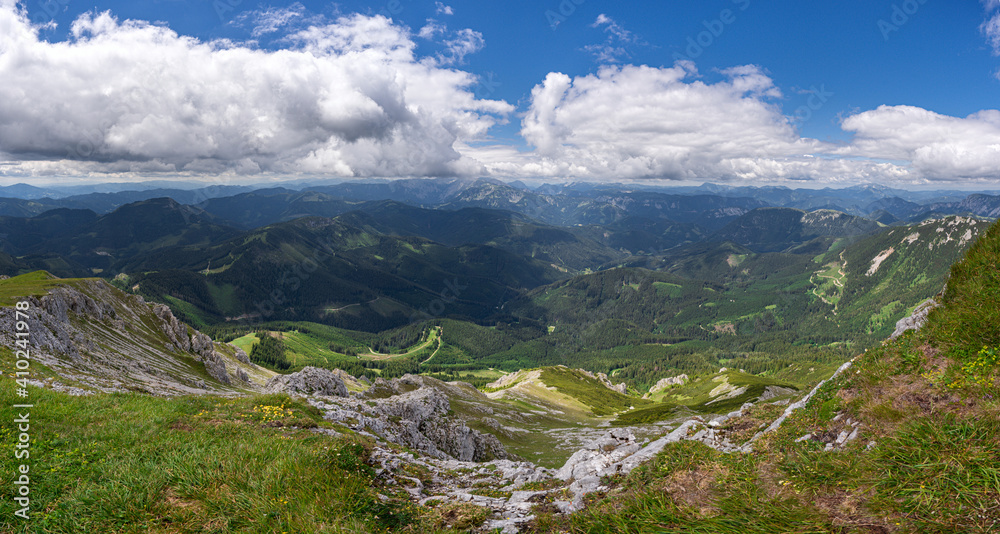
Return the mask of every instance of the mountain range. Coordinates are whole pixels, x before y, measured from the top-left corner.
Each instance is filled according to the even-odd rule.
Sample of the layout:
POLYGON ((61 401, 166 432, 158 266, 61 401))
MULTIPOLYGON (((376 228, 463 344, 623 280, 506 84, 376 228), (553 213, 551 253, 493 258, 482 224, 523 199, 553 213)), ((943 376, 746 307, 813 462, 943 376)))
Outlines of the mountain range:
MULTIPOLYGON (((649 255, 627 255, 591 273, 571 273, 489 244, 446 245, 415 234, 423 221, 490 221, 487 243, 539 229, 521 215, 471 208, 439 215, 383 202, 335 218, 306 217, 245 232, 219 224, 205 212, 162 199, 127 206, 107 215, 61 209, 45 217, 4 221, 57 244, 89 237, 125 267, 115 278, 58 278, 39 270, 0 280, 0 334, 5 347, 19 347, 18 330, 30 330, 32 359, 25 369, 23 351, 0 350, 5 367, 29 370, 0 384, 0 414, 26 419, 24 403, 31 400, 31 462, 31 515, 51 530, 196 530, 212 524, 232 530, 325 532, 340 524, 361 532, 711 531, 716 532, 991 532, 1000 523, 996 503, 997 414, 999 225, 976 218, 954 216, 886 227, 835 212, 761 208, 743 215, 723 235, 746 242, 704 239, 649 255), (251 324, 214 319, 209 311, 259 298, 288 314, 339 287, 409 306, 420 304, 422 285, 437 276, 454 277, 437 301, 463 311, 419 316, 398 329, 365 331, 291 319, 251 324), (473 317, 498 291, 512 294, 489 316, 473 317), (208 231, 188 244, 164 242, 165 235, 188 235, 192 227, 208 231), (205 323, 212 337, 181 321, 171 307, 205 323), (131 223, 167 213, 162 229, 131 223), (460 277, 491 269, 476 288, 460 277), (157 300, 138 294, 157 282, 157 300), (775 227, 758 233, 747 222, 775 227)), ((3 530, 28 532, 15 516, 21 501, 0 503, 3 530)), ((24 473, 11 454, 0 461, 10 484, 28 484, 10 473, 24 473)), ((473 234, 436 229, 438 240, 473 234)))

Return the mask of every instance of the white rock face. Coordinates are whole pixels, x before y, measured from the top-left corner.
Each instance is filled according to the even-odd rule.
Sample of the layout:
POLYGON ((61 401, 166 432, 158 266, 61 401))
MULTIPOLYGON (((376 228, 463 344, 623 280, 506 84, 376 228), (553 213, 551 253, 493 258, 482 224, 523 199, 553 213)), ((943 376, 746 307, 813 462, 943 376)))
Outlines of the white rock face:
POLYGON ((343 381, 331 371, 314 367, 305 367, 301 371, 287 375, 279 375, 272 378, 265 385, 265 392, 272 393, 278 393, 282 392, 294 394, 317 395, 332 397, 348 397, 348 390, 343 381))
MULTIPOLYGON (((476 390, 412 375, 389 381, 379 378, 371 388, 361 396, 347 396, 345 386, 344 395, 326 396, 322 399, 310 399, 310 403, 324 412, 324 418, 350 427, 357 432, 377 436, 387 441, 406 446, 428 456, 445 460, 456 459, 462 461, 487 461, 499 458, 504 460, 510 456, 496 437, 470 428, 460 420, 449 415, 451 407, 448 397, 440 388, 448 388, 452 392, 480 395, 476 390)), ((330 377, 337 378, 332 372, 325 371, 330 377)))
POLYGON ((653 394, 675 385, 684 385, 690 380, 687 374, 682 374, 677 376, 664 378, 660 380, 649 390, 649 394, 653 394))
POLYGON ((600 473, 604 473, 607 469, 640 449, 633 433, 626 429, 614 429, 609 431, 603 436, 590 443, 584 448, 574 453, 557 473, 556 477, 566 481, 573 479, 579 480, 600 473))
POLYGON ((897 338, 908 330, 919 330, 927 321, 929 313, 934 309, 940 306, 934 299, 928 299, 919 304, 912 314, 899 320, 894 331, 890 336, 890 340, 897 338))

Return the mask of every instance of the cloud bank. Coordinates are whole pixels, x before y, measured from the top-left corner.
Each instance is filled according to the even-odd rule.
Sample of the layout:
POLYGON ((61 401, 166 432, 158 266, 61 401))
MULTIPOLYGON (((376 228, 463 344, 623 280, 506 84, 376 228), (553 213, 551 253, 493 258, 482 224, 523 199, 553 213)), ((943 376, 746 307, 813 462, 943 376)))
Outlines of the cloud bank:
MULTIPOLYGON (((76 19, 65 42, 45 42, 13 0, 0 1, 0 177, 117 177, 316 176, 345 177, 466 176, 587 180, 653 180, 846 183, 877 182, 901 185, 955 180, 993 182, 1000 180, 1000 111, 985 110, 966 117, 952 117, 909 106, 884 106, 844 117, 840 126, 854 137, 849 143, 834 144, 803 137, 781 107, 784 95, 762 67, 747 64, 722 71, 720 81, 709 82, 686 60, 669 67, 607 64, 591 74, 574 77, 552 71, 532 89, 519 112, 506 101, 476 98, 477 76, 454 66, 486 45, 482 35, 470 29, 453 31, 432 20, 416 33, 382 16, 348 15, 331 22, 312 18, 299 6, 252 13, 253 35, 279 34, 284 49, 268 50, 221 41, 203 42, 147 22, 119 20, 109 13, 88 13, 76 19), (492 141, 491 128, 518 116, 525 148, 492 141), (415 39, 435 39, 445 51, 420 58, 415 39)), ((620 41, 614 21, 603 15, 594 24, 620 41)))
MULTIPOLYGON (((146 22, 120 21, 108 13, 89 13, 75 20, 67 42, 44 42, 11 0, 0 1, 0 153, 17 164, 5 166, 3 172, 41 175, 104 172, 162 173, 317 173, 347 176, 465 175, 481 172, 481 165, 453 150, 455 142, 476 140, 514 109, 506 102, 477 99, 471 91, 478 79, 472 74, 439 66, 444 62, 417 58, 409 31, 380 16, 347 16, 329 24, 312 26, 285 37, 291 45, 285 50, 267 51, 221 42, 202 42, 146 22)), ((271 32, 299 14, 296 10, 266 13, 261 32, 271 32)), ((458 57, 475 49, 477 36, 461 34, 454 46, 458 57)))
POLYGON ((948 117, 910 106, 887 106, 844 118, 842 128, 856 137, 850 144, 838 145, 802 137, 777 105, 783 94, 757 65, 723 70, 724 80, 713 84, 702 82, 692 62, 680 62, 670 69, 639 66, 605 66, 592 75, 573 78, 554 72, 532 90, 529 110, 523 120, 521 134, 536 149, 529 156, 490 149, 477 156, 497 175, 567 177, 575 179, 639 179, 744 181, 754 183, 814 181, 832 183, 880 182, 913 184, 952 180, 1000 180, 1000 111, 984 111, 965 118, 948 117))

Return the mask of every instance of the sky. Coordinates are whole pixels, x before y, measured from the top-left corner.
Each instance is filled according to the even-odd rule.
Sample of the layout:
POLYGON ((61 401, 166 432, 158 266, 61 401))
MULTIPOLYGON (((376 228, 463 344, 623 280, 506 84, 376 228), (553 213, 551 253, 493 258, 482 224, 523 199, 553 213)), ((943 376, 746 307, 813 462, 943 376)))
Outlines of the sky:
POLYGON ((460 176, 543 182, 717 183, 817 187, 873 183, 905 188, 1000 187, 1000 0, 843 0, 835 3, 780 0, 674 0, 615 2, 589 0, 427 1, 423 0, 263 3, 246 0, 154 0, 150 1, 0 0, 0 183, 111 182, 172 179, 219 184, 278 182, 284 180, 460 176))

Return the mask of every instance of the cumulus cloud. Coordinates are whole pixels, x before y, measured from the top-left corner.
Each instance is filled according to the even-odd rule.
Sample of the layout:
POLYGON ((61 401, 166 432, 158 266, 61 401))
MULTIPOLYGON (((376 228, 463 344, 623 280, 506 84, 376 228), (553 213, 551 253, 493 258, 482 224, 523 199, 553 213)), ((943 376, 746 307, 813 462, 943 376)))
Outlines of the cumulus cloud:
POLYGON ((681 62, 669 69, 631 66, 601 68, 597 74, 572 79, 564 74, 552 73, 532 91, 530 108, 522 124, 522 136, 536 148, 539 159, 535 168, 555 174, 634 178, 695 179, 702 177, 753 173, 752 167, 767 167, 760 161, 806 154, 820 146, 817 142, 800 139, 780 110, 770 99, 782 96, 771 80, 756 67, 748 66, 725 71, 726 81, 708 85, 698 79, 693 63, 681 62))
MULTIPOLYGON (((0 159, 17 162, 0 170, 3 174, 144 173, 319 173, 346 176, 402 176, 472 174, 483 171, 480 164, 456 152, 454 143, 477 140, 514 109, 506 102, 477 99, 472 91, 477 77, 416 56, 410 32, 383 17, 347 16, 328 24, 310 26, 287 37, 288 49, 267 51, 221 42, 203 42, 145 22, 120 21, 108 13, 88 13, 73 22, 67 41, 50 43, 39 39, 38 31, 11 0, 0 0, 0 159)), ((464 38, 473 45, 463 44, 460 37, 454 53, 457 59, 477 48, 475 35, 464 38)), ((274 28, 295 15, 274 15, 274 28)))
MULTIPOLYGON (((551 72, 531 90, 519 129, 529 148, 495 143, 488 132, 515 111, 509 103, 477 97, 475 75, 452 67, 485 45, 482 35, 472 30, 452 31, 432 21, 416 34, 384 17, 353 15, 316 23, 295 4, 286 11, 266 11, 253 21, 261 36, 279 32, 284 49, 266 50, 222 41, 204 42, 146 22, 118 20, 108 13, 88 13, 74 21, 64 42, 46 42, 13 0, 0 0, 0 176, 146 177, 179 175, 197 177, 256 175, 255 180, 291 176, 430 176, 449 175, 588 180, 654 179, 704 181, 859 183, 871 181, 901 185, 953 180, 997 182, 1000 165, 1000 111, 987 110, 965 117, 950 117, 917 107, 885 106, 847 116, 840 125, 854 139, 837 145, 803 137, 781 109, 782 92, 762 68, 750 64, 723 70, 719 81, 707 82, 689 60, 667 67, 604 65, 594 73, 576 77, 551 72), (432 55, 417 55, 419 35, 433 40, 441 49, 432 55)), ((617 40, 631 36, 604 15, 594 22, 617 40)), ((1000 0, 988 0, 990 9, 1000 8, 1000 0)))
POLYGON ((984 178, 1000 178, 1000 111, 992 110, 982 111, 964 118, 950 117, 912 106, 882 106, 876 109, 854 115, 843 120, 842 127, 847 131, 856 133, 852 145, 840 153, 848 155, 909 162, 911 171, 929 180, 958 180, 984 178))
POLYGON ((984 111, 963 119, 944 116, 913 107, 885 107, 847 117, 842 127, 856 136, 854 142, 839 145, 802 137, 777 104, 784 95, 758 66, 748 65, 722 71, 725 79, 716 83, 704 83, 691 62, 680 62, 670 69, 639 66, 604 66, 597 74, 573 78, 554 72, 534 88, 520 134, 535 148, 527 153, 488 147, 466 151, 497 174, 580 179, 656 179, 697 181, 712 180, 744 181, 752 183, 818 181, 834 184, 868 182, 916 184, 945 180, 997 180, 1000 167, 1000 111, 984 111))

